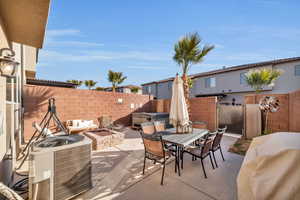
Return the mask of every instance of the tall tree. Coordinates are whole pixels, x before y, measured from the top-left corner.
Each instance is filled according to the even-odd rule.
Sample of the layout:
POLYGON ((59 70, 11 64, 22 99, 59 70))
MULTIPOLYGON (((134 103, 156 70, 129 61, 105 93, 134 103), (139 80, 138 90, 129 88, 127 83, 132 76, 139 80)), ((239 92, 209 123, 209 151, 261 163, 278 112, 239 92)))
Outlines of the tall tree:
POLYGON ((275 84, 275 82, 283 72, 284 71, 272 69, 267 68, 263 68, 261 69, 257 69, 251 70, 245 74, 245 79, 248 85, 252 87, 255 91, 257 93, 261 92, 264 86, 271 86, 275 84))
POLYGON ((84 83, 86 87, 88 87, 89 90, 93 88, 93 87, 98 83, 92 80, 85 80, 84 83))
POLYGON ((215 47, 212 45, 206 45, 202 46, 201 43, 201 39, 198 33, 191 33, 193 34, 188 34, 181 39, 176 43, 174 47, 175 53, 173 57, 173 60, 181 66, 182 70, 182 78, 183 80, 185 97, 189 112, 190 114, 189 97, 189 86, 188 73, 192 65, 195 64, 202 62, 204 57, 215 47))
POLYGON ((115 92, 117 86, 123 82, 127 77, 122 75, 124 74, 121 72, 115 72, 111 70, 109 70, 108 75, 108 81, 112 83, 112 91, 115 92))
POLYGON ((83 82, 84 81, 76 80, 67 80, 67 82, 72 83, 76 85, 76 88, 81 86, 83 82))

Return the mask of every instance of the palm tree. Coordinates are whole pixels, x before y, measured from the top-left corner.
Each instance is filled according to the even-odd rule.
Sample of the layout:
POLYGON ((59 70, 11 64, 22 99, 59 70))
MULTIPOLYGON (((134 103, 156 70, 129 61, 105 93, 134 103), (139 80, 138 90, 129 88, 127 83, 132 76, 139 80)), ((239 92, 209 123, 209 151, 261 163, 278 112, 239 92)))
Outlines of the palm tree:
POLYGON ((189 82, 191 83, 188 79, 188 72, 193 64, 196 64, 202 62, 204 57, 215 47, 212 45, 207 45, 201 46, 201 41, 202 41, 198 33, 191 33, 193 34, 188 34, 178 41, 174 46, 175 54, 172 59, 181 66, 182 70, 182 77, 184 84, 184 88, 185 98, 187 103, 188 109, 189 111, 189 82))
POLYGON ((85 80, 84 83, 86 87, 88 87, 89 90, 93 88, 93 87, 98 83, 92 80, 85 80))
POLYGON ((256 93, 260 93, 264 86, 272 86, 276 83, 275 82, 283 72, 284 71, 279 70, 275 70, 267 68, 261 68, 263 69, 259 69, 251 70, 245 74, 245 80, 247 83, 249 85, 254 89, 256 93))
POLYGON ((138 93, 139 89, 139 87, 133 87, 132 89, 131 87, 131 92, 134 93, 138 93))
POLYGON ((112 91, 115 92, 116 87, 124 81, 127 77, 122 75, 124 74, 121 72, 115 72, 111 70, 109 70, 108 75, 108 81, 112 83, 112 91))
POLYGON ((83 82, 79 80, 67 80, 68 83, 71 83, 77 85, 75 86, 76 88, 81 86, 83 82))

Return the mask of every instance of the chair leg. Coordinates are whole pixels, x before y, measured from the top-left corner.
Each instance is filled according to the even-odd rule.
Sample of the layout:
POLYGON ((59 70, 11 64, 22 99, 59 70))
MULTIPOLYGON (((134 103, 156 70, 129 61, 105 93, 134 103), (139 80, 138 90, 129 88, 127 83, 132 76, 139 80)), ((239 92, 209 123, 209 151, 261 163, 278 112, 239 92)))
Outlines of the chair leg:
POLYGON ((183 169, 183 152, 181 152, 181 169, 183 169))
POLYGON ((215 169, 212 159, 211 154, 209 151, 209 156, 211 164, 213 169, 215 169))
POLYGON ((177 170, 178 168, 178 175, 181 176, 180 167, 180 155, 178 155, 177 170))
POLYGON ((162 173, 161 181, 161 185, 163 185, 164 178, 165 168, 165 161, 164 161, 162 173))
POLYGON ((201 163, 204 174, 205 178, 207 178, 206 172, 204 167, 203 160, 204 159, 201 159, 201 163))
POLYGON ((177 156, 175 156, 175 173, 177 173, 177 156))
POLYGON ((216 166, 217 169, 218 167, 215 156, 214 151, 212 151, 213 158, 215 162, 216 166))
POLYGON ((143 176, 145 172, 146 157, 144 157, 144 161, 143 170, 143 176))
POLYGON ((225 161, 222 151, 221 147, 220 145, 220 149, 219 147, 220 151, 223 161, 225 161))

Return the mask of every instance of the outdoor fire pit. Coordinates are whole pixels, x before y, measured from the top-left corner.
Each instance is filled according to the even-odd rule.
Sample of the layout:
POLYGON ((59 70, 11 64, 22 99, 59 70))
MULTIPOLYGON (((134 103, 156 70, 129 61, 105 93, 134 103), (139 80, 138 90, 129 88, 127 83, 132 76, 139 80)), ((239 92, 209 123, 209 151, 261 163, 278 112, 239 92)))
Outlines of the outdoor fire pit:
POLYGON ((83 134, 88 137, 92 140, 92 149, 95 150, 101 150, 110 147, 120 144, 121 144, 124 139, 124 133, 113 130, 105 129, 98 129, 96 130, 88 131, 83 134))

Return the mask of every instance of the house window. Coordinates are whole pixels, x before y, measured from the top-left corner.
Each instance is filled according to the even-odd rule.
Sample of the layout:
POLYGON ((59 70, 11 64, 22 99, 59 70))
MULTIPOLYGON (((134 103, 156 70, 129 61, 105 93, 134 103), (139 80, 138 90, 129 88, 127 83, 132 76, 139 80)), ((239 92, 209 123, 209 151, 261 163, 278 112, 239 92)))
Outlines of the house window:
POLYGON ((211 77, 209 78, 205 78, 205 87, 207 88, 211 88, 216 87, 216 78, 215 77, 211 77))
POLYGON ((151 92, 151 86, 149 85, 147 89, 148 90, 148 94, 152 93, 151 92))
POLYGON ((295 76, 300 76, 300 65, 296 65, 298 66, 295 66, 295 76))
POLYGON ((170 80, 168 83, 168 90, 172 90, 172 82, 170 80))
POLYGON ((242 72, 244 73, 240 73, 240 84, 243 85, 247 85, 246 78, 246 72, 242 72))

